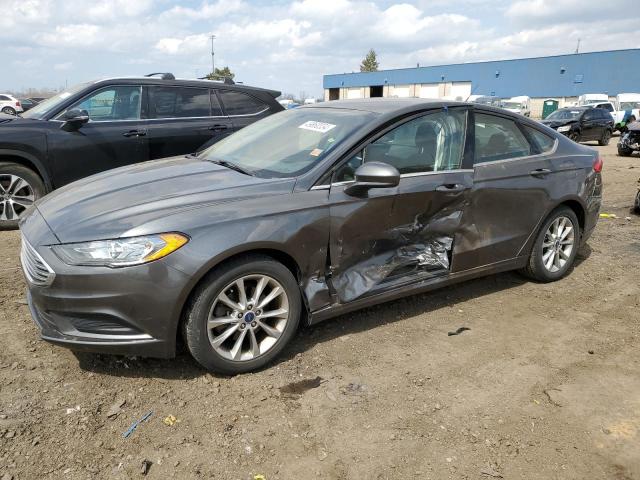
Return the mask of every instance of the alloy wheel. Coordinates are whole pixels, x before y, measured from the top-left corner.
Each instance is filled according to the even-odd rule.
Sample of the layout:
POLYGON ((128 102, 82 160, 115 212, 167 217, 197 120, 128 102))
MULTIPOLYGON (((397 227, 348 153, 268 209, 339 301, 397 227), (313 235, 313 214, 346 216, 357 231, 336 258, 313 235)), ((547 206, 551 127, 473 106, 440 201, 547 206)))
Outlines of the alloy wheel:
POLYGON ((559 216, 550 225, 545 235, 542 245, 542 261, 545 268, 550 272, 554 273, 564 268, 570 258, 575 245, 575 240, 574 225, 570 218, 563 216, 559 216))
POLYGON ((267 275, 255 274, 241 277, 226 286, 214 300, 207 319, 207 330, 210 343, 214 350, 225 359, 236 361, 248 361, 263 355, 274 346, 282 334, 289 319, 289 301, 284 288, 278 281, 267 275))
POLYGON ((9 221, 19 219, 22 214, 28 207, 32 205, 35 200, 35 193, 33 187, 25 180, 17 175, 9 174, 0 174, 0 220, 9 221))

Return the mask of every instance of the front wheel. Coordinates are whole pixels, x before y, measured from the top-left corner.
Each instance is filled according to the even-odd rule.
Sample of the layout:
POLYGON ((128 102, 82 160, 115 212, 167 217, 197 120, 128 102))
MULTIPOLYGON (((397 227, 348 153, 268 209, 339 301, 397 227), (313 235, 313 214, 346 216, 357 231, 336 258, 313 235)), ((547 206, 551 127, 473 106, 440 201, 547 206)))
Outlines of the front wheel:
POLYGON ((624 146, 618 145, 617 149, 619 157, 620 156, 627 157, 632 155, 633 150, 629 148, 624 146))
POLYGON ((0 230, 7 230, 17 228, 19 220, 29 206, 46 193, 44 184, 38 175, 32 170, 20 164, 5 162, 0 162, 0 230))
POLYGON ((605 146, 609 144, 611 138, 612 132, 608 129, 603 132, 603 133, 598 143, 601 146, 605 146))
POLYGON ((523 270, 524 275, 541 282, 551 282, 563 278, 570 270, 575 260, 580 243, 581 236, 579 223, 576 214, 568 207, 560 207, 550 214, 541 227, 531 252, 527 265, 523 270))
POLYGON ((301 311, 301 297, 297 281, 287 267, 265 255, 251 255, 234 260, 209 274, 195 293, 185 319, 184 334, 188 348, 194 358, 206 369, 224 374, 233 375, 258 369, 265 366, 278 355, 294 335, 298 327, 301 311))
POLYGON ((580 136, 578 132, 574 131, 572 132, 570 132, 568 136, 571 140, 577 143, 579 143, 580 139, 580 136))

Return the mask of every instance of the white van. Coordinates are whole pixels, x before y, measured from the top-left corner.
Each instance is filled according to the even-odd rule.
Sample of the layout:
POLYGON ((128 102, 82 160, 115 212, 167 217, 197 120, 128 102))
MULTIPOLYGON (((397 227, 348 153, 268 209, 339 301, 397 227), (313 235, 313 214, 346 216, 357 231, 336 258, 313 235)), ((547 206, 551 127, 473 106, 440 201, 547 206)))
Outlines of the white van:
POLYGON ((531 101, 530 97, 526 96, 516 96, 502 102, 502 108, 506 110, 514 113, 518 113, 525 116, 529 117, 531 113, 531 101))
POLYGON ((607 94, 595 94, 583 94, 578 97, 578 106, 589 105, 594 103, 598 103, 605 102, 609 101, 609 98, 607 94))

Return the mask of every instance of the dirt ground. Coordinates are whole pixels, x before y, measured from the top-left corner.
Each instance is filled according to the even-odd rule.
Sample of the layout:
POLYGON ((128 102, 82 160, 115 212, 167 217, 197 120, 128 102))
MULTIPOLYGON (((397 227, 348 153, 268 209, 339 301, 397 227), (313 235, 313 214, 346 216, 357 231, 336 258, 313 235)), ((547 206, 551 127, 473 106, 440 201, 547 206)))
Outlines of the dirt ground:
POLYGON ((0 231, 0 306, 0 479, 142 478, 145 460, 147 478, 282 479, 640 479, 640 217, 629 213, 640 172, 640 158, 617 158, 614 139, 609 147, 599 147, 604 154, 605 194, 603 212, 616 214, 618 219, 602 219, 572 274, 556 284, 532 284, 515 273, 502 274, 363 310, 300 332, 280 362, 258 373, 228 378, 209 375, 184 353, 169 361, 76 354, 40 341, 23 299, 25 287, 19 267, 19 233, 0 231), (149 412, 154 413, 127 438, 122 438, 129 425, 149 412), (446 334, 463 326, 470 329, 455 337, 446 334), (162 422, 170 414, 178 419, 171 427, 162 422), (320 378, 301 387, 288 384, 320 378))

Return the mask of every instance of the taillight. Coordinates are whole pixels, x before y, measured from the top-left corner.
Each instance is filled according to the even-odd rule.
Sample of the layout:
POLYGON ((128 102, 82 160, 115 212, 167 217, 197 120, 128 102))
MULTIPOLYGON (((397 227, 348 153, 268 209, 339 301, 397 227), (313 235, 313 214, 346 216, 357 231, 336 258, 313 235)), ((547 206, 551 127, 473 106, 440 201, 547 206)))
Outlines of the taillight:
POLYGON ((598 154, 593 164, 593 169, 596 173, 600 173, 602 171, 603 165, 603 160, 600 154, 598 154))
POLYGON ((19 101, 16 101, 16 106, 18 107, 22 106, 21 105, 19 101))

